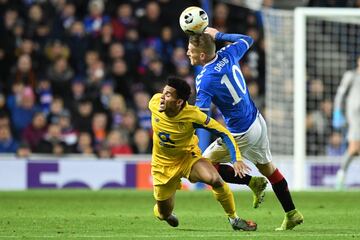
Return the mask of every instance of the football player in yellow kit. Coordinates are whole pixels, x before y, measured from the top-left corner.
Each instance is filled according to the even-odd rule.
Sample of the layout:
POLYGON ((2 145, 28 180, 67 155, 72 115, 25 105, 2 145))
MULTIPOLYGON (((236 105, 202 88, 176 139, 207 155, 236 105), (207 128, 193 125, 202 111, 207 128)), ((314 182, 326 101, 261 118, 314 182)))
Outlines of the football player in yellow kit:
POLYGON ((155 94, 149 103, 149 108, 152 114, 153 139, 152 166, 151 172, 153 177, 154 193, 154 197, 156 201, 154 208, 154 213, 160 220, 164 220, 171 226, 176 227, 179 223, 177 217, 173 214, 175 191, 181 187, 181 178, 184 177, 188 179, 192 182, 202 182, 211 185, 215 198, 219 201, 227 215, 233 230, 255 231, 257 227, 256 223, 239 218, 236 212, 234 198, 229 186, 222 180, 219 174, 212 164, 206 159, 201 156, 201 151, 198 146, 198 139, 195 133, 195 129, 200 127, 205 128, 214 133, 222 138, 223 143, 227 145, 233 162, 235 173, 240 176, 244 176, 250 169, 242 160, 238 147, 234 139, 228 130, 194 106, 189 105, 187 101, 191 93, 191 88, 184 80, 174 77, 169 77, 162 93, 155 94))

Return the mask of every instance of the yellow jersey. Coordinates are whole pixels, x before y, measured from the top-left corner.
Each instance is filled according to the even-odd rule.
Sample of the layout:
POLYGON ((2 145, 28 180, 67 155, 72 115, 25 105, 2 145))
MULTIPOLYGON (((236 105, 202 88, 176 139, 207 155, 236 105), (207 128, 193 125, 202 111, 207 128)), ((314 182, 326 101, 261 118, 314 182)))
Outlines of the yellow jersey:
POLYGON ((198 139, 195 133, 195 128, 204 128, 221 137, 226 145, 230 153, 233 162, 236 161, 241 161, 241 155, 238 147, 233 137, 229 131, 219 123, 205 114, 198 107, 187 104, 175 117, 169 117, 163 112, 159 112, 160 99, 162 94, 158 93, 153 96, 149 103, 149 108, 152 114, 153 144, 152 159, 153 163, 160 164, 164 166, 176 165, 188 159, 190 154, 194 154, 200 151, 198 144, 198 139))

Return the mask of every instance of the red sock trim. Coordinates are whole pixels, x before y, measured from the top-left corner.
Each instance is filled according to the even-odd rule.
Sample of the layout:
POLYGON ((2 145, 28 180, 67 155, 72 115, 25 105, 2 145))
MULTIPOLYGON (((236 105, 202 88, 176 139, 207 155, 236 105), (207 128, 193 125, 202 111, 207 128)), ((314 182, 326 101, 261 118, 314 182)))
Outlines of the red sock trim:
POLYGON ((283 175, 282 175, 278 169, 276 169, 271 176, 268 177, 269 180, 272 185, 277 183, 284 179, 283 175))

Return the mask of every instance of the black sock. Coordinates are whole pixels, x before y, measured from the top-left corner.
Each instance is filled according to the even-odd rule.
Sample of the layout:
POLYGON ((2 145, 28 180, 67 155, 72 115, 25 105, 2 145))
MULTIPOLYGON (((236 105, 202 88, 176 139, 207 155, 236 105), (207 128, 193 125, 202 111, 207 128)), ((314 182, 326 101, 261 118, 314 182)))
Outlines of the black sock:
POLYGON ((235 173, 233 167, 225 164, 216 164, 216 166, 215 166, 220 175, 225 182, 230 183, 238 184, 249 185, 250 180, 253 177, 247 174, 242 178, 241 178, 238 176, 235 177, 235 173))
POLYGON ((274 173, 269 177, 268 178, 270 182, 272 185, 273 190, 281 204, 285 212, 288 212, 294 209, 296 209, 295 208, 290 192, 288 188, 288 185, 286 180, 280 172, 279 172, 277 168, 274 173))

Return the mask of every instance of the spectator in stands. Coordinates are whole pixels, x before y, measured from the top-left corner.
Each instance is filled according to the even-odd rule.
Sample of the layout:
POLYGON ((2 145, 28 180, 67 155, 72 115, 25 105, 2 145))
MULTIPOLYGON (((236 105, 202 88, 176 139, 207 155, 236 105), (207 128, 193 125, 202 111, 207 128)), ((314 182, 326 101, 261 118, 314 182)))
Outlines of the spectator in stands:
POLYGON ((139 128, 137 118, 134 111, 132 110, 127 110, 123 116, 123 119, 121 124, 121 128, 127 135, 131 144, 133 144, 133 138, 136 130, 139 128))
POLYGON ((311 111, 318 110, 318 106, 319 106, 324 97, 324 93, 325 89, 323 81, 320 79, 311 79, 308 83, 308 89, 309 93, 308 93, 306 106, 307 106, 308 111, 311 111))
POLYGON ((88 68, 87 73, 88 73, 86 81, 87 91, 87 96, 94 100, 98 97, 99 97, 99 93, 98 89, 100 89, 101 85, 105 78, 106 73, 105 70, 105 66, 103 62, 101 61, 97 61, 88 68))
POLYGON ((164 87, 164 83, 163 79, 165 79, 168 74, 167 70, 165 69, 161 59, 157 58, 153 58, 155 59, 150 60, 149 64, 143 77, 143 83, 147 92, 151 93, 149 94, 154 94, 161 91, 164 87))
POLYGON ((154 45, 155 48, 164 65, 167 69, 172 66, 171 65, 171 59, 175 48, 180 47, 180 48, 184 48, 185 44, 184 43, 181 39, 177 38, 173 35, 173 31, 171 27, 169 26, 164 26, 161 31, 161 36, 155 40, 154 45))
POLYGON ((140 64, 141 60, 140 51, 141 51, 139 47, 140 46, 140 42, 138 30, 135 28, 131 28, 127 30, 125 38, 124 45, 129 71, 133 73, 138 73, 139 69, 138 68, 140 64))
POLYGON ((151 113, 148 107, 148 104, 150 100, 150 95, 146 92, 143 91, 139 91, 135 93, 134 98, 135 105, 137 118, 139 123, 139 126, 144 129, 150 131, 151 129, 151 113))
POLYGON ((94 142, 95 146, 99 145, 105 142, 106 140, 107 135, 108 131, 108 118, 106 114, 104 113, 99 112, 95 113, 93 118, 92 121, 92 133, 94 140, 94 142))
POLYGON ((111 70, 110 77, 113 81, 115 89, 115 92, 120 94, 124 96, 126 102, 131 102, 133 94, 132 93, 132 86, 134 82, 134 80, 128 70, 128 66, 126 62, 122 59, 116 59, 112 64, 111 70))
POLYGON ((82 98, 78 103, 77 110, 75 111, 74 120, 74 128, 81 132, 85 131, 86 132, 91 132, 92 127, 93 107, 92 101, 88 98, 82 98))
POLYGON ((160 36, 163 23, 162 19, 161 18, 161 10, 158 3, 154 1, 150 1, 146 4, 145 15, 139 19, 139 24, 138 26, 140 37, 146 40, 160 36))
POLYGON ((40 57, 37 51, 35 51, 36 45, 35 47, 35 43, 32 39, 25 37, 23 37, 23 38, 19 45, 17 49, 15 49, 15 54, 16 56, 27 55, 31 58, 32 68, 35 70, 39 68, 40 61, 40 57))
POLYGON ((36 27, 35 31, 35 35, 33 39, 36 47, 36 52, 40 55, 36 57, 39 58, 39 63, 37 62, 39 65, 35 65, 38 67, 38 66, 42 66, 45 64, 44 61, 42 54, 47 43, 48 42, 52 39, 50 22, 42 22, 36 27))
POLYGON ((265 104, 265 100, 264 96, 260 94, 260 89, 259 84, 255 81, 249 81, 247 84, 248 89, 251 96, 255 104, 259 110, 260 112, 264 112, 265 104))
POLYGON ((70 1, 66 1, 59 11, 61 11, 56 14, 53 25, 53 29, 55 37, 59 38, 63 36, 66 32, 70 30, 71 27, 76 20, 76 7, 74 3, 70 1))
POLYGON ((307 137, 309 137, 309 141, 307 141, 308 146, 307 147, 307 151, 309 155, 325 155, 325 147, 329 136, 331 131, 331 123, 332 103, 330 99, 326 99, 320 102, 320 109, 311 111, 307 115, 306 119, 307 133, 307 137))
POLYGON ((97 64, 100 60, 101 61, 99 53, 96 50, 92 49, 88 49, 85 54, 85 68, 86 72, 93 67, 93 65, 97 64))
POLYGON ((49 79, 45 77, 40 77, 42 78, 39 78, 37 87, 36 92, 38 99, 39 106, 42 112, 46 113, 47 115, 50 111, 51 104, 53 99, 53 96, 52 87, 49 79))
POLYGON ((111 23, 107 23, 102 26, 99 37, 98 37, 93 41, 92 48, 99 52, 102 59, 104 59, 107 64, 109 63, 108 52, 110 47, 115 40, 115 39, 113 36, 113 31, 111 23))
POLYGON ((216 4, 214 8, 213 15, 212 27, 216 28, 217 29, 221 32, 230 32, 228 31, 232 29, 229 29, 229 8, 227 4, 220 2, 216 4))
POLYGON ((13 69, 13 70, 8 81, 7 88, 8 90, 10 87, 15 82, 21 82, 25 85, 29 86, 35 89, 36 85, 36 76, 35 72, 32 67, 32 61, 29 55, 25 54, 24 54, 20 56, 19 57, 17 61, 17 65, 15 69, 13 69))
POLYGON ((92 144, 92 138, 90 133, 86 132, 80 132, 79 135, 77 144, 75 148, 75 152, 77 153, 84 154, 94 154, 94 150, 92 144))
POLYGON ((61 56, 54 60, 54 62, 48 67, 47 72, 47 78, 51 81, 51 85, 53 90, 54 95, 59 96, 68 97, 70 94, 70 90, 71 80, 72 80, 74 76, 74 72, 70 66, 69 67, 68 61, 65 57, 61 56))
POLYGON ((123 120, 123 117, 127 110, 127 106, 125 101, 122 95, 118 94, 114 94, 110 99, 109 109, 110 111, 110 120, 111 128, 120 128, 123 120))
POLYGON ((55 62, 57 59, 62 58, 68 59, 69 58, 71 53, 69 47, 59 39, 54 39, 54 40, 48 43, 45 47, 44 51, 47 64, 51 64, 55 62))
MULTIPOLYGON (((16 23, 14 27, 12 32, 8 34, 12 36, 9 36, 13 42, 13 45, 10 46, 10 49, 13 50, 20 46, 21 43, 23 38, 24 38, 25 32, 25 24, 23 20, 19 19, 16 23)), ((16 52, 8 52, 12 55, 16 52)))
POLYGON ((11 133, 11 130, 9 126, 1 126, 0 129, 0 153, 16 153, 16 151, 18 147, 18 143, 13 137, 11 133))
POLYGON ((47 122, 49 123, 54 122, 58 122, 58 118, 60 117, 61 112, 65 109, 64 106, 64 100, 59 96, 55 97, 54 97, 50 107, 50 111, 47 116, 47 122))
POLYGON ((34 37, 36 28, 43 22, 46 22, 47 20, 45 17, 44 12, 40 4, 32 4, 28 10, 27 17, 27 21, 26 34, 27 36, 34 37))
POLYGON ((0 30, 2 33, 6 33, 9 34, 13 29, 20 19, 19 18, 19 14, 17 9, 13 8, 7 8, 2 16, 2 20, 3 20, 0 24, 0 30))
POLYGON ((110 64, 114 62, 115 60, 120 59, 124 59, 125 55, 125 50, 123 44, 119 42, 113 42, 109 47, 107 52, 108 56, 107 62, 110 64))
POLYGON ((105 112, 109 112, 110 106, 110 101, 112 97, 115 93, 114 92, 114 85, 113 81, 112 81, 108 79, 108 80, 103 81, 101 84, 99 96, 95 100, 95 109, 96 111, 105 112))
POLYGON ((97 157, 100 159, 110 159, 114 157, 111 152, 110 147, 105 143, 100 144, 97 148, 97 157))
POLYGON ((15 132, 14 134, 17 139, 21 136, 22 132, 32 121, 33 117, 35 114, 39 109, 35 103, 35 96, 33 90, 29 87, 25 87, 22 92, 19 101, 16 105, 9 109, 11 113, 11 118, 12 122, 15 132))
POLYGON ((13 82, 11 88, 11 93, 8 94, 6 101, 7 107, 9 110, 15 107, 20 101, 23 90, 25 86, 24 87, 24 83, 20 82, 13 82))
POLYGON ((179 66, 188 66, 186 67, 190 68, 190 63, 188 57, 187 57, 185 49, 182 47, 176 47, 173 52, 171 60, 171 62, 174 68, 178 67, 179 66))
POLYGON ((51 122, 49 126, 47 132, 37 146, 34 152, 39 153, 53 154, 57 156, 61 156, 62 155, 70 152, 67 146, 63 140, 62 141, 61 132, 61 128, 59 124, 55 122, 51 122))
POLYGON ((117 8, 116 15, 111 21, 114 33, 114 37, 118 40, 124 41, 128 28, 132 28, 137 26, 137 21, 133 15, 133 9, 130 3, 125 2, 125 3, 120 4, 117 8))
POLYGON ((25 142, 21 142, 23 143, 20 143, 17 149, 16 153, 16 157, 19 158, 25 158, 25 159, 30 157, 32 153, 30 146, 25 142))
POLYGON ((158 58, 157 54, 155 50, 152 46, 148 46, 146 45, 141 49, 141 53, 140 62, 138 68, 138 72, 140 75, 144 75, 146 71, 149 66, 150 62, 155 59, 158 58))
POLYGON ((75 77, 72 81, 72 83, 70 89, 70 95, 69 97, 64 99, 64 103, 66 107, 66 108, 70 110, 72 114, 75 114, 77 112, 78 108, 79 102, 86 97, 86 90, 85 81, 82 77, 78 76, 80 77, 75 77))
POLYGON ((65 35, 65 39, 66 43, 69 47, 71 53, 69 61, 74 70, 76 74, 84 75, 85 73, 86 66, 85 61, 85 55, 89 47, 89 40, 87 35, 86 34, 83 23, 80 21, 75 21, 71 26, 69 33, 65 35))
POLYGON ((21 138, 24 142, 28 143, 31 150, 35 150, 35 149, 38 144, 43 138, 47 131, 47 123, 45 114, 42 112, 36 112, 32 120, 31 124, 30 124, 26 127, 22 133, 22 138, 21 138))
POLYGON ((128 136, 127 136, 126 132, 119 130, 113 130, 109 132, 106 142, 110 149, 112 155, 114 156, 124 154, 132 154, 133 152, 128 140, 128 136))
POLYGON ((326 155, 329 156, 342 156, 346 151, 346 145, 343 140, 343 136, 338 132, 332 132, 328 140, 328 142, 326 146, 326 155))
POLYGON ((22 22, 19 16, 18 10, 13 8, 3 8, 4 11, 1 11, 2 21, 0 21, 0 32, 1 36, 0 43, 0 89, 4 90, 3 89, 7 87, 5 84, 10 70, 12 66, 15 61, 15 53, 14 49, 18 48, 19 41, 22 37, 23 31, 22 22), (22 31, 17 31, 20 29, 22 31))
POLYGON ((91 0, 89 3, 88 7, 89 11, 89 15, 85 17, 84 21, 85 31, 92 36, 95 37, 99 36, 101 29, 102 26, 110 21, 110 20, 109 16, 105 15, 104 12, 104 4, 102 0, 91 0))
POLYGON ((150 154, 152 151, 152 144, 149 132, 147 130, 141 129, 137 129, 135 132, 134 136, 133 145, 133 152, 136 154, 150 154))
POLYGON ((67 146, 67 147, 69 150, 73 150, 78 140, 78 131, 75 129, 74 128, 71 119, 71 114, 69 110, 68 110, 65 109, 60 112, 58 120, 57 120, 61 129, 61 137, 67 146))

